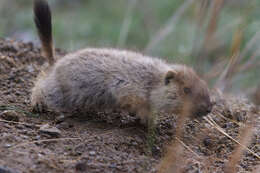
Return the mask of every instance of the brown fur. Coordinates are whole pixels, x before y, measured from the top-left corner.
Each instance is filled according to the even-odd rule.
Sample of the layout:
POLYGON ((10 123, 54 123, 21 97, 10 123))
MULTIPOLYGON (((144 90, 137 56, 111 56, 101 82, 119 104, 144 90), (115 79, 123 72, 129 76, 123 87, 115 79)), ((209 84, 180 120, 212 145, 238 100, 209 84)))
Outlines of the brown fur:
POLYGON ((187 99, 192 103, 192 114, 202 116, 210 112, 212 106, 210 101, 208 88, 205 82, 200 79, 192 69, 183 65, 170 65, 162 60, 133 52, 113 49, 105 49, 87 48, 68 55, 60 59, 46 71, 39 76, 32 91, 31 102, 34 107, 43 106, 61 112, 86 111, 91 110, 102 111, 108 109, 115 109, 120 108, 136 114, 145 125, 150 119, 154 119, 153 114, 157 112, 180 113, 187 99))
POLYGON ((256 105, 260 105, 260 84, 259 86, 256 90, 253 96, 253 99, 256 105))

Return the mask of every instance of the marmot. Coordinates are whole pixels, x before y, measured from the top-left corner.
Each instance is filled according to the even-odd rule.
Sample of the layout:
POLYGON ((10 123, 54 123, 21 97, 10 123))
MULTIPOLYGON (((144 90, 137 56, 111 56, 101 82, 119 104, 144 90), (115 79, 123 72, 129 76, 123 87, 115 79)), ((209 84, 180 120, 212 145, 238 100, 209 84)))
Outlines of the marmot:
POLYGON ((193 69, 184 65, 176 65, 168 64, 163 60, 153 57, 149 57, 135 52, 113 49, 88 48, 71 53, 57 60, 55 58, 52 38, 51 13, 48 3, 44 0, 34 0, 34 8, 35 22, 41 42, 43 52, 48 59, 49 67, 39 75, 34 87, 32 90, 31 101, 33 107, 44 106, 53 110, 60 112, 86 111, 91 110, 102 111, 108 109, 122 109, 135 114, 145 125, 152 117, 153 111, 173 113, 180 113, 186 100, 189 100, 191 104, 191 114, 197 116, 203 116, 211 112, 212 106, 210 99, 208 86, 204 81, 200 79, 193 69))

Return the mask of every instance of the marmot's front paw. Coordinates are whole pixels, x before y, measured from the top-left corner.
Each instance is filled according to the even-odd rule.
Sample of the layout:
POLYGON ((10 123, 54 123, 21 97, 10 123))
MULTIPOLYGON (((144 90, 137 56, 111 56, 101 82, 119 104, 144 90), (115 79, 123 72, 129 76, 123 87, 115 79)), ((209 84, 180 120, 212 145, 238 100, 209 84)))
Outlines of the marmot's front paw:
POLYGON ((32 111, 36 113, 42 113, 46 111, 47 109, 47 108, 44 104, 40 103, 35 103, 37 104, 33 105, 33 107, 32 111))

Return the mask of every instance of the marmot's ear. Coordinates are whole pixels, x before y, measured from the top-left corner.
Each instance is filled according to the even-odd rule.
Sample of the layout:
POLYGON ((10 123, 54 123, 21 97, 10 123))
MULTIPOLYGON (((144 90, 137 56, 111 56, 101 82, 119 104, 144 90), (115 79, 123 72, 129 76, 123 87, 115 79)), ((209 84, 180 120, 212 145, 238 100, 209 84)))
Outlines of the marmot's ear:
POLYGON ((164 81, 165 81, 165 85, 168 85, 172 80, 176 79, 177 75, 177 72, 175 71, 169 70, 171 71, 169 71, 166 73, 164 81))

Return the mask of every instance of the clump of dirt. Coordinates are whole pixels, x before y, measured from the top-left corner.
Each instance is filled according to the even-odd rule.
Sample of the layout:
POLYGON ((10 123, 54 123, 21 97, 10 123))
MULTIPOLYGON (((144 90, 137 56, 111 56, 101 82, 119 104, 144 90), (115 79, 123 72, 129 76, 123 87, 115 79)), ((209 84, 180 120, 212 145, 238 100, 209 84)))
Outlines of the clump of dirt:
MULTIPOLYGON (((77 115, 64 120, 59 119, 63 116, 53 112, 47 112, 40 114, 33 113, 30 104, 30 91, 36 77, 46 60, 40 54, 40 50, 31 43, 25 43, 12 40, 0 39, 0 171, 13 172, 87 172, 91 173, 108 172, 127 172, 131 173, 156 172, 157 166, 165 152, 165 148, 175 136, 176 122, 176 116, 161 116, 152 135, 142 126, 138 123, 135 117, 124 113, 88 113, 88 116, 77 115)), ((185 167, 185 172, 203 171, 212 172, 223 172, 224 166, 237 144, 229 138, 215 129, 205 119, 200 120, 189 120, 185 125, 184 132, 180 139, 185 150, 182 160, 187 160, 185 167)), ((212 98, 215 103, 214 110, 209 116, 232 137, 238 139, 240 130, 253 115, 256 126, 251 145, 249 147, 256 155, 260 156, 260 125, 259 114, 252 104, 243 99, 229 96, 222 96, 213 91, 212 98)), ((259 158, 246 151, 238 167, 238 172, 252 172, 259 163, 259 158)), ((64 52, 57 50, 57 56, 64 56, 64 52)))

